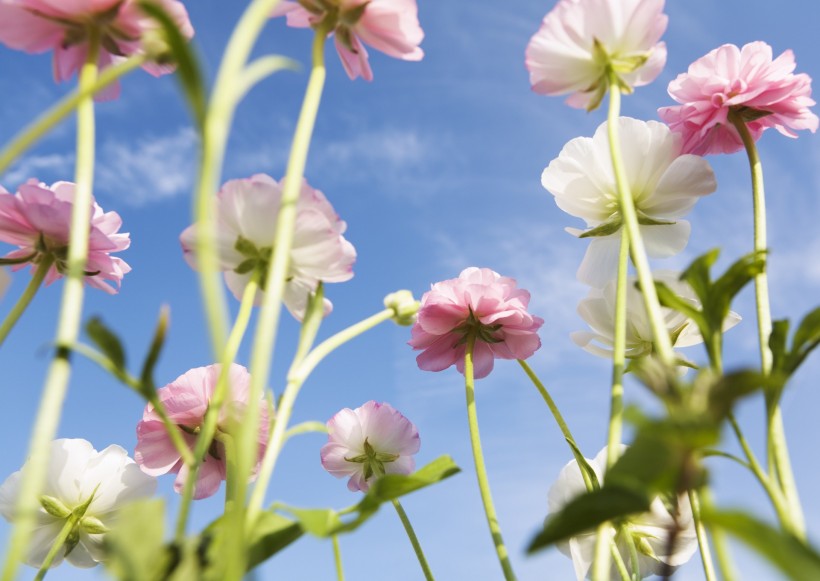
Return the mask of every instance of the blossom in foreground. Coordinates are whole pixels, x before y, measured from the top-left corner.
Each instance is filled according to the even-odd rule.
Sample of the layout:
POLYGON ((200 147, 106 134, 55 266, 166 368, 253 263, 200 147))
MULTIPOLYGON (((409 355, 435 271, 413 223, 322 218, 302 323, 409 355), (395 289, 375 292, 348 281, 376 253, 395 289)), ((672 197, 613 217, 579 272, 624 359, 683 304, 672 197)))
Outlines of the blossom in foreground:
POLYGON ((783 136, 796 137, 795 131, 808 129, 814 133, 818 127, 818 117, 808 109, 816 103, 811 97, 811 78, 805 73, 793 74, 796 65, 792 51, 788 50, 773 60, 771 47, 762 41, 745 44, 742 49, 730 44, 723 45, 691 64, 687 73, 681 74, 669 84, 668 93, 680 105, 660 108, 658 112, 674 131, 681 133, 684 139, 683 151, 696 154, 730 153, 743 149, 743 143, 729 116, 733 114, 745 122, 754 140, 758 139, 766 128, 776 128, 783 136))
MULTIPOLYGON (((592 288, 588 297, 579 302, 578 313, 590 327, 591 331, 576 331, 571 334, 572 340, 587 351, 598 356, 611 358, 613 353, 615 322, 615 299, 617 282, 614 278, 601 289, 592 288)), ((627 284, 626 358, 636 358, 650 354, 653 350, 653 334, 641 291, 636 286, 637 278, 631 277, 627 284)), ((684 315, 670 308, 662 307, 663 319, 674 347, 686 347, 702 343, 703 339, 695 323, 684 315)), ((695 308, 700 306, 693 289, 685 281, 681 281, 679 273, 671 271, 657 271, 652 273, 655 281, 662 282, 680 297, 691 303, 695 308)), ((729 312, 723 326, 724 331, 734 327, 741 319, 737 313, 729 312)))
MULTIPOLYGON (((666 505, 660 497, 653 498, 649 512, 630 517, 628 523, 638 548, 638 561, 641 577, 662 574, 666 565, 677 567, 688 561, 697 550, 697 540, 691 508, 687 495, 680 495, 677 504, 677 518, 673 517, 666 505), (670 552, 668 545, 669 532, 677 526, 674 546, 670 552)), ((551 514, 559 511, 574 498, 587 491, 577 461, 572 460, 563 468, 548 494, 548 507, 551 514)), ((596 541, 596 530, 591 529, 556 545, 560 551, 571 558, 578 581, 582 581, 590 572, 596 541)), ((593 460, 586 459, 601 483, 605 472, 607 451, 605 447, 593 460)), ((624 539, 617 537, 616 541, 627 568, 631 570, 628 547, 624 539)), ((612 579, 619 576, 613 569, 612 579)))
MULTIPOLYGON (((142 472, 122 447, 113 445, 98 453, 88 441, 81 439, 60 439, 52 442, 49 448, 49 461, 35 526, 25 561, 29 566, 40 567, 61 531, 74 512, 81 516, 69 535, 63 550, 57 552, 51 567, 61 564, 64 558, 77 567, 94 567, 104 556, 102 545, 105 533, 115 521, 118 509, 125 503, 153 495, 156 488, 156 480, 142 472)), ((15 504, 20 492, 22 473, 28 469, 28 463, 22 469, 10 475, 0 487, 0 514, 10 522, 15 519, 15 504)))
POLYGON ((486 377, 492 371, 495 359, 528 359, 541 345, 537 332, 544 320, 527 312, 530 296, 529 292, 518 288, 515 279, 501 276, 488 268, 471 267, 462 271, 458 278, 435 283, 422 297, 417 320, 411 330, 412 339, 407 343, 416 350, 424 351, 416 358, 421 370, 441 371, 454 364, 463 375, 466 346, 469 337, 475 337, 473 356, 475 379, 486 377))
MULTIPOLYGON (((146 35, 158 29, 157 23, 140 11, 138 0, 4 0, 0 0, 0 42, 11 48, 31 53, 41 53, 54 49, 54 75, 58 83, 67 80, 79 70, 87 58, 90 36, 97 35, 100 40, 98 64, 101 69, 114 64, 132 55, 144 53, 143 40, 146 35)), ((173 20, 184 37, 191 38, 194 32, 183 4, 176 0, 154 0, 173 20)), ((147 61, 142 68, 156 77, 171 72, 174 66, 147 61)), ((97 98, 117 98, 120 86, 114 84, 97 98)))
POLYGON ((418 22, 416 0, 300 0, 299 2, 281 1, 272 16, 286 15, 288 26, 302 28, 323 26, 332 31, 336 48, 344 68, 351 80, 361 76, 368 82, 373 79, 365 44, 392 57, 407 61, 420 61, 424 54, 419 45, 425 36, 418 22))
MULTIPOLYGON (((278 183, 267 175, 257 174, 250 178, 233 180, 226 183, 218 194, 217 224, 218 234, 217 242, 221 268, 228 286, 237 298, 241 299, 245 287, 255 271, 264 277, 271 259, 276 222, 281 202, 283 182, 278 183)), ((353 277, 352 268, 356 258, 355 249, 343 236, 347 224, 339 218, 322 192, 311 187, 303 180, 297 204, 297 214, 288 275, 283 300, 286 307, 300 321, 304 316, 310 293, 314 292, 320 282, 342 282, 353 277)), ((180 237, 186 259, 192 267, 196 267, 196 245, 197 227, 193 225, 186 229, 180 237)), ((332 309, 331 302, 325 299, 325 315, 332 309)), ((261 301, 260 293, 256 299, 258 305, 261 301)), ((260 287, 265 288, 264 278, 260 287)))
POLYGON ((657 77, 665 65, 667 53, 665 43, 658 41, 666 29, 668 17, 663 12, 664 0, 561 0, 544 18, 540 29, 532 38, 527 46, 525 63, 530 75, 530 81, 534 92, 550 96, 570 94, 566 102, 571 106, 591 110, 597 108, 609 87, 607 75, 610 68, 617 74, 621 91, 631 92, 632 88, 648 84, 657 77))
POLYGON ((353 410, 344 407, 327 422, 329 439, 320 452, 322 465, 329 473, 338 478, 349 477, 348 488, 352 491, 367 491, 374 480, 385 474, 410 474, 416 465, 412 455, 419 451, 420 443, 418 431, 413 423, 387 403, 370 401, 353 410))
MULTIPOLYGON (((157 394, 171 422, 177 425, 185 442, 193 450, 219 377, 221 366, 217 364, 190 370, 166 386, 158 390, 157 394)), ((228 372, 228 387, 227 396, 218 417, 216 434, 200 467, 193 497, 199 499, 211 496, 217 492, 222 481, 226 479, 226 449, 220 438, 234 433, 236 424, 242 421, 249 399, 250 376, 246 368, 233 363, 228 372)), ((142 471, 154 477, 170 473, 177 474, 174 486, 175 492, 182 493, 189 471, 167 433, 164 424, 152 405, 147 404, 142 419, 137 426, 137 444, 134 456, 142 471)), ((269 422, 266 402, 260 398, 259 407, 258 460, 255 471, 264 454, 268 440, 269 422)))
MULTIPOLYGON (((16 194, 11 194, 0 186, 0 241, 18 246, 18 249, 7 254, 2 258, 9 263, 13 263, 12 270, 18 270, 30 263, 34 270, 42 260, 51 259, 53 263, 46 276, 45 283, 49 284, 65 275, 67 271, 67 257, 75 184, 68 182, 56 182, 50 187, 33 179, 20 186, 16 194)), ((85 268, 85 281, 91 286, 113 295, 118 291, 123 276, 131 270, 130 266, 121 259, 109 254, 127 249, 130 244, 129 234, 118 232, 123 222, 116 212, 104 212, 94 200, 90 224, 88 256, 85 268)))
MULTIPOLYGON (((687 245, 691 224, 678 218, 686 215, 699 198, 716 190, 714 174, 708 162, 699 156, 682 154, 680 137, 662 123, 621 117, 618 122, 626 176, 637 211, 640 230, 648 255, 657 258, 675 255, 687 245)), ((599 126, 592 138, 578 137, 567 143, 557 158, 552 161, 542 174, 542 185, 555 196, 556 205, 569 214, 584 219, 589 230, 567 229, 571 234, 592 239, 578 272, 578 280, 595 287, 601 287, 616 275, 622 223, 605 122, 599 126)))

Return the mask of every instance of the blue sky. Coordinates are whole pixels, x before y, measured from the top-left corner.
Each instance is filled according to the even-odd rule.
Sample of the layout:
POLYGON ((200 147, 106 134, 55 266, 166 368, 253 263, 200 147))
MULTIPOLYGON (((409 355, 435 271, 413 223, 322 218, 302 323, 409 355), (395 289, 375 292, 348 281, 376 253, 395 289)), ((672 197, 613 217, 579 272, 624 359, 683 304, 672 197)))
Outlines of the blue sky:
MULTIPOLYGON (((542 170, 570 138, 592 134, 605 115, 568 109, 561 99, 533 95, 523 63, 525 46, 553 1, 420 1, 426 57, 421 63, 400 62, 371 51, 374 82, 349 81, 334 53, 328 49, 329 74, 306 175, 312 185, 322 190, 348 225, 347 237, 359 251, 353 281, 327 287, 336 309, 321 328, 324 337, 379 310, 384 294, 407 287, 420 296, 432 282, 454 277, 466 266, 486 266, 515 279, 532 293, 531 311, 547 320, 541 332, 543 347, 530 361, 560 405, 584 453, 592 458, 605 443, 609 364, 574 347, 568 334, 584 327, 574 308, 587 291, 573 276, 587 245, 562 231, 579 223, 559 210, 539 182, 542 170)), ((124 337, 134 367, 141 361, 160 305, 170 304, 173 326, 156 376, 163 385, 192 367, 211 364, 195 275, 184 263, 177 236, 190 222, 190 192, 196 165, 196 137, 174 81, 137 73, 125 80, 121 99, 98 106, 97 199, 104 209, 119 211, 134 243, 122 256, 133 267, 117 297, 89 290, 84 315, 99 315, 124 337)), ((403 501, 438 580, 500 579, 472 470, 461 376, 452 369, 435 375, 417 370, 407 328, 384 325, 330 356, 306 383, 293 420, 325 420, 343 407, 357 407, 369 399, 391 402, 418 426, 422 441, 419 466, 447 452, 462 466, 464 473, 403 501)), ((546 491, 570 455, 544 404, 515 363, 499 361, 492 375, 478 384, 478 409, 492 489, 516 570, 522 579, 572 579, 571 562, 553 550, 528 559, 522 551, 546 513, 546 491)), ((820 140, 810 133, 792 141, 770 130, 759 142, 766 178, 770 219, 772 299, 775 318, 798 318, 817 305, 820 294, 820 199, 820 140)), ((776 54, 793 48, 800 71, 820 79, 820 59, 815 30, 820 4, 789 2, 776 11, 764 0, 669 2, 668 63, 660 78, 624 101, 624 114, 655 120, 657 107, 670 104, 665 86, 695 59, 723 43, 770 42, 776 54)), ((62 285, 43 289, 0 352, 0 386, 5 398, 6 421, 0 423, 0 479, 20 467, 44 375, 62 285)), ((225 179, 265 172, 280 179, 306 78, 306 72, 278 74, 254 89, 238 112, 224 168, 225 179)), ((690 217, 694 233, 685 254, 656 264, 675 269, 711 247, 723 247, 722 265, 751 250, 751 201, 745 156, 709 157, 717 174, 718 192, 700 201, 690 217)), ((85 361, 77 360, 58 436, 87 438, 100 450, 113 442, 133 451, 142 401, 85 361)), ((811 538, 820 543, 820 501, 810 493, 820 484, 816 461, 818 391, 814 387, 820 366, 815 358, 795 378, 784 398, 784 414, 811 538)), ((396 515, 386 509, 358 532, 341 540, 347 578, 410 581, 422 578, 396 515)), ((71 88, 52 84, 50 55, 30 56, 0 48, 0 141, 4 141, 71 88)), ((309 434, 287 445, 268 497, 301 506, 346 506, 356 500, 343 484, 323 472, 318 460, 323 437, 309 434)), ((0 179, 9 190, 31 176, 47 182, 71 178, 74 126, 65 122, 0 179)), ((211 79, 243 2, 200 0, 187 3, 196 32, 194 42, 211 79)), ((331 544, 306 537, 275 559, 260 576, 302 581, 333 578, 331 544)), ((749 507, 767 519, 773 515, 753 478, 737 467, 713 460, 715 493, 720 505, 749 507)), ((752 294, 744 291, 734 308, 746 319, 726 337, 729 367, 755 363, 757 354, 752 294)), ((272 22, 259 42, 258 54, 281 53, 307 64, 311 34, 272 22)), ((282 326, 271 386, 279 394, 297 326, 289 319, 282 326)), ((739 418, 758 453, 762 453, 762 401, 754 397, 741 407, 739 418)), ((738 547, 742 578, 775 580, 776 576, 738 547)), ((220 496, 196 504, 193 524, 201 528, 219 512, 220 496)), ((19 273, 0 307, 3 316, 28 281, 28 273, 19 273)), ((55 579, 90 579, 102 573, 74 571, 65 565, 48 576, 55 579)), ((698 561, 682 567, 678 579, 702 579, 698 561)), ((160 480, 160 493, 175 507, 171 476, 160 480)), ((628 386, 630 401, 648 401, 637 385, 628 386)), ((4 548, 8 525, 0 522, 0 542, 4 548)), ((702 360, 700 349, 691 348, 687 355, 702 360)), ((249 363, 245 347, 238 362, 249 363)))

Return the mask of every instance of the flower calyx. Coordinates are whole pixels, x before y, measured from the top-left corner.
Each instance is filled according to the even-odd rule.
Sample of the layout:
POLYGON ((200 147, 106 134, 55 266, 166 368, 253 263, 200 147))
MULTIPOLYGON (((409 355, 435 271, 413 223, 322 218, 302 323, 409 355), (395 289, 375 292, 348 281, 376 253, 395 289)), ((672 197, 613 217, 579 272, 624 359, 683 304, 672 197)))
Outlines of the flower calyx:
POLYGON ((599 107, 611 85, 615 85, 623 94, 631 94, 634 90, 632 86, 623 79, 622 75, 634 72, 646 64, 650 56, 650 52, 624 55, 610 54, 602 42, 594 37, 592 52, 593 62, 601 72, 599 76, 584 92, 593 94, 586 108, 587 112, 591 112, 599 107))
POLYGON ((399 458, 399 454, 393 454, 376 451, 366 438, 363 445, 364 453, 354 457, 345 457, 345 461, 363 464, 365 480, 368 480, 375 475, 380 477, 386 473, 384 464, 393 462, 399 458))
POLYGON ((451 331, 464 336, 455 345, 466 344, 471 336, 477 341, 481 341, 487 343, 499 343, 503 342, 503 338, 497 338, 494 334, 500 330, 503 326, 502 324, 487 325, 481 322, 475 315, 470 306, 468 316, 466 320, 451 331))
POLYGON ((252 242, 242 236, 238 237, 234 247, 236 251, 242 255, 244 259, 234 270, 238 275, 247 274, 256 271, 259 273, 259 288, 265 290, 268 268, 273 252, 273 246, 259 248, 252 242))

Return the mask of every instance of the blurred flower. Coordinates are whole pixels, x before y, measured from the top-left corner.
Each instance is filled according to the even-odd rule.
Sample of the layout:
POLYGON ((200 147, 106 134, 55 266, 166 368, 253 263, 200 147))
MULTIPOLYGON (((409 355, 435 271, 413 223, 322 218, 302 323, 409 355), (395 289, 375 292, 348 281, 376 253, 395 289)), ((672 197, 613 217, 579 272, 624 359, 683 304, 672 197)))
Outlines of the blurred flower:
MULTIPOLYGON (((183 438, 193 452, 207 410, 214 393, 221 369, 219 364, 190 370, 166 386, 158 390, 157 394, 170 420, 177 425, 183 438)), ((217 492, 222 481, 226 479, 226 458, 225 447, 220 438, 231 437, 237 423, 242 421, 248 403, 250 376, 246 368, 233 363, 229 370, 227 396, 218 417, 216 434, 200 467, 193 497, 199 499, 211 496, 217 492)), ((156 476, 172 473, 177 474, 174 486, 175 492, 182 493, 189 472, 168 434, 162 421, 152 405, 147 404, 142 419, 137 426, 138 441, 135 452, 135 459, 144 473, 156 476)), ((268 442, 269 420, 266 401, 260 400, 260 414, 258 459, 254 474, 264 454, 268 442)))
POLYGON ((495 358, 508 359, 527 359, 542 345, 536 331, 543 325, 543 319, 531 315, 526 311, 531 295, 525 290, 516 288, 516 280, 502 276, 487 268, 470 267, 462 271, 458 278, 436 283, 423 295, 417 320, 411 330, 412 339, 407 343, 416 350, 424 351, 416 358, 419 368, 429 371, 441 371, 455 364, 459 372, 464 373, 464 361, 468 336, 476 338, 473 356, 475 379, 483 378, 492 371, 495 358))
POLYGON ((646 85, 656 78, 665 65, 667 53, 665 43, 659 41, 667 26, 668 17, 662 13, 665 0, 561 0, 544 18, 540 29, 532 38, 526 49, 526 66, 530 73, 530 82, 535 92, 552 96, 570 93, 567 103, 571 106, 591 110, 598 107, 608 88, 608 72, 611 68, 617 75, 621 90, 631 92, 633 87, 646 85))
MULTIPOLYGON (((578 313, 593 330, 572 332, 571 338, 578 345, 593 354, 611 359, 614 341, 616 280, 612 279, 601 289, 592 288, 588 297, 579 302, 578 313)), ((627 284, 627 304, 626 357, 635 358, 650 354, 653 349, 653 334, 641 291, 636 287, 637 278, 631 277, 627 284)), ((664 321, 674 347, 686 347, 702 343, 703 339, 695 323, 682 314, 670 308, 662 307, 664 321)), ((701 306, 688 283, 680 280, 679 273, 671 271, 657 271, 652 274, 655 281, 662 282, 680 297, 697 307, 701 306)), ((741 316, 731 311, 724 322, 724 331, 730 329, 740 322, 741 316)))
MULTIPOLYGON (((75 184, 68 182, 57 182, 49 187, 32 179, 19 187, 18 193, 12 195, 0 186, 0 241, 20 247, 2 258, 12 264, 12 270, 18 270, 30 263, 35 270, 37 264, 48 256, 54 261, 45 278, 45 283, 49 284, 65 275, 68 267, 67 258, 72 208, 74 198, 75 184)), ((91 286, 115 295, 120 286, 123 276, 131 270, 130 266, 121 259, 109 255, 129 248, 130 242, 129 233, 118 233, 123 221, 116 212, 105 212, 92 200, 93 208, 90 226, 88 256, 85 268, 85 281, 91 286), (106 281, 114 282, 115 287, 110 286, 106 281)))
POLYGON ((420 441, 417 429, 409 420, 387 403, 370 401, 353 410, 344 407, 327 422, 329 440, 321 449, 321 463, 329 473, 338 478, 349 477, 348 488, 352 491, 367 491, 374 480, 385 474, 410 474, 414 470, 415 462, 412 456, 419 451, 420 441))
MULTIPOLYGON (((260 288, 265 290, 265 277, 272 254, 272 245, 282 194, 282 184, 263 174, 258 174, 246 179, 232 180, 224 184, 218 195, 217 227, 218 235, 217 242, 221 266, 228 286, 236 298, 241 299, 244 289, 256 269, 260 270, 262 278, 260 288)), ((356 258, 355 248, 342 236, 347 226, 337 215, 324 195, 303 181, 297 205, 297 214, 288 275, 283 300, 286 307, 299 321, 303 318, 310 293, 314 291, 320 282, 342 282, 353 278, 352 268, 356 258)), ((191 225, 180 236, 186 260, 196 269, 196 225, 191 225)), ((332 304, 325 298, 325 315, 332 311, 332 304)), ((261 293, 255 301, 261 304, 261 293)))
MULTIPOLYGON (((681 154, 681 139, 662 123, 619 117, 621 149, 628 182, 637 211, 640 231, 648 254, 653 257, 667 257, 678 253, 686 246, 690 232, 690 223, 677 219, 688 213, 699 197, 713 192, 716 188, 714 174, 708 162, 698 156, 681 154)), ((566 228, 573 235, 593 238, 577 274, 580 281, 599 288, 616 275, 622 223, 608 142, 607 122, 599 126, 592 138, 575 138, 566 144, 557 158, 552 161, 542 174, 542 185, 555 196, 556 205, 569 214, 584 219, 590 231, 566 228)))
MULTIPOLYGON (((25 562, 32 567, 40 567, 61 531, 70 518, 78 520, 67 539, 64 550, 57 552, 51 567, 61 564, 64 558, 77 567, 92 568, 104 557, 103 547, 104 533, 116 522, 117 510, 125 503, 154 495, 156 480, 142 472, 122 447, 113 445, 98 453, 88 441, 81 439, 61 439, 51 442, 47 470, 35 527, 25 562)), ((10 475, 0 487, 0 514, 10 522, 15 519, 15 504, 20 492, 22 473, 28 469, 26 464, 22 469, 10 475)))
MULTIPOLYGON (((682 495, 677 498, 677 514, 675 518, 661 497, 654 497, 649 512, 630 517, 627 523, 638 549, 638 560, 641 577, 662 574, 666 564, 675 568, 688 561, 697 550, 697 540, 692 512, 688 496, 682 495), (668 545, 669 533, 677 528, 674 545, 670 551, 668 545)), ((559 511, 574 498, 586 492, 584 481, 576 460, 571 460, 561 471, 557 479, 548 492, 548 507, 551 514, 559 511)), ((594 555, 596 531, 591 529, 556 545, 561 552, 572 559, 577 579, 581 581, 589 574, 594 555)), ((586 459, 601 483, 606 470, 606 447, 593 460, 586 459)), ((631 571, 629 552, 625 539, 618 535, 616 541, 627 568, 631 571)), ((613 579, 619 575, 613 570, 613 579)))
MULTIPOLYGON (((98 63, 101 69, 121 61, 130 55, 143 53, 142 36, 158 28, 158 24, 140 10, 138 0, 4 0, 0 0, 0 42, 11 48, 31 53, 40 53, 54 49, 54 75, 58 83, 66 80, 79 70, 87 58, 89 37, 94 33, 101 39, 98 63)), ((152 0, 174 20, 184 37, 191 38, 194 32, 183 4, 176 0, 152 0)), ((145 70, 156 77, 171 72, 174 66, 150 62, 143 65, 145 70)), ((102 99, 117 98, 120 85, 115 84, 96 96, 102 99)))
POLYGON ((772 127, 788 137, 798 137, 793 131, 807 129, 815 133, 818 127, 818 117, 808 109, 816 103, 811 97, 811 79, 806 73, 792 74, 796 66, 792 51, 788 50, 773 60, 771 46, 759 41, 744 45, 742 49, 730 44, 723 45, 691 64, 687 73, 681 74, 669 84, 668 90, 671 97, 681 105, 660 108, 658 112, 673 130, 684 135, 683 151, 700 155, 715 153, 730 153, 743 149, 743 142, 728 116, 733 113, 745 122, 755 140, 759 138, 765 129, 772 127))
POLYGON ((420 61, 424 54, 419 45, 425 36, 418 22, 416 0, 300 0, 299 2, 281 1, 274 12, 273 17, 286 15, 288 26, 302 28, 324 26, 333 31, 336 49, 350 80, 360 76, 370 82, 373 77, 364 43, 392 57, 408 61, 420 61))

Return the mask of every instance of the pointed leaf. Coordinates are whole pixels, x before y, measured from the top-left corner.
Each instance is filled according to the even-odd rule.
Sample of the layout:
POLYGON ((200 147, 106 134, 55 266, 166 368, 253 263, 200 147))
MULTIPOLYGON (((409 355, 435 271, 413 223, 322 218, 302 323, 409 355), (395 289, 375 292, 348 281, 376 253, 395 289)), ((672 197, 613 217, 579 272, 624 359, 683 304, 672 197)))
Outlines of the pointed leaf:
POLYGON ((150 397, 155 390, 155 384, 153 378, 154 369, 158 360, 164 344, 169 323, 170 309, 166 304, 161 309, 154 335, 149 351, 143 364, 140 377, 143 388, 143 393, 146 397, 150 397))
POLYGON ((152 499, 128 504, 119 509, 116 526, 104 537, 104 548, 106 555, 105 565, 108 572, 121 581, 154 581, 166 578, 166 573, 173 564, 172 556, 164 544, 164 526, 165 514, 164 501, 157 499, 152 499))
POLYGON ((94 344, 107 356, 118 371, 126 374, 126 360, 125 353, 120 340, 111 330, 107 328, 100 318, 93 316, 86 325, 86 332, 94 344))
POLYGON ((720 251, 719 249, 712 249, 694 260, 681 275, 681 280, 685 280, 691 286, 701 303, 704 304, 708 299, 710 293, 711 285, 710 269, 718 259, 720 251))

